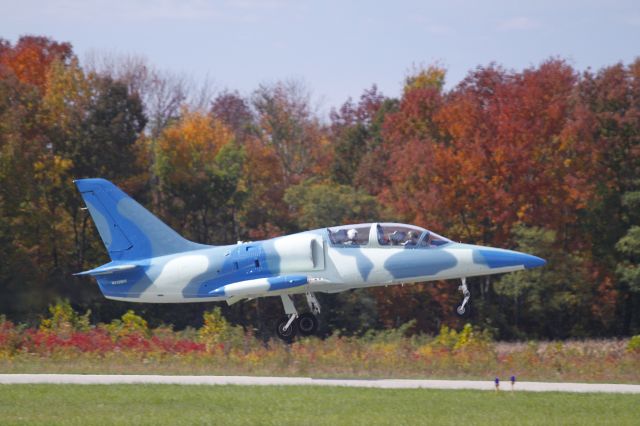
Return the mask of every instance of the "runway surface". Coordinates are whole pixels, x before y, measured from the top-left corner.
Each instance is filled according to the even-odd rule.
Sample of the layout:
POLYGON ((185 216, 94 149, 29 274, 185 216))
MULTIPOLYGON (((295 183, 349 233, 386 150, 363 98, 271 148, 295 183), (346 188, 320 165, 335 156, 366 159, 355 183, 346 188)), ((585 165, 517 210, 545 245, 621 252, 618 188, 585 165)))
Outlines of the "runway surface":
MULTIPOLYGON (((358 379, 320 379, 301 377, 262 377, 240 376, 174 376, 152 375, 94 375, 72 374, 0 374, 0 384, 169 384, 192 385, 297 385, 332 386, 395 389, 413 389, 417 388, 432 389, 460 389, 495 390, 494 381, 432 380, 378 379, 374 380, 358 379)), ((515 382, 514 391, 524 391, 543 392, 548 391, 571 392, 580 392, 631 393, 640 394, 640 385, 614 384, 528 382, 515 382)), ((511 384, 506 381, 501 383, 501 390, 511 391, 511 384)))

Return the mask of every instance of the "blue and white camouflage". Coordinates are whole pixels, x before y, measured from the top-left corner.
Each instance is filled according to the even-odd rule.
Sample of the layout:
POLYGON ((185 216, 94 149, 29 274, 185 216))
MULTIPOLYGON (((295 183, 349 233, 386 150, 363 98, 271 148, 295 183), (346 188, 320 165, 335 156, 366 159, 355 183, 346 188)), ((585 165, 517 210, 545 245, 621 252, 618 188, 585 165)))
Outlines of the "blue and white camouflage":
POLYGON ((319 307, 314 292, 334 293, 356 288, 461 278, 465 299, 459 312, 463 312, 469 297, 465 279, 469 277, 503 273, 541 266, 546 263, 542 258, 514 251, 457 243, 430 231, 416 226, 396 223, 371 223, 347 225, 313 230, 267 240, 220 246, 203 245, 186 240, 109 181, 102 179, 80 179, 75 182, 97 227, 98 231, 112 261, 99 267, 79 274, 94 276, 105 298, 134 302, 171 303, 225 301, 231 304, 241 300, 269 296, 281 296, 287 315, 278 326, 279 337, 290 340, 298 329, 305 334, 316 330, 319 307), (295 294, 306 294, 311 313, 299 315, 289 297, 295 294))

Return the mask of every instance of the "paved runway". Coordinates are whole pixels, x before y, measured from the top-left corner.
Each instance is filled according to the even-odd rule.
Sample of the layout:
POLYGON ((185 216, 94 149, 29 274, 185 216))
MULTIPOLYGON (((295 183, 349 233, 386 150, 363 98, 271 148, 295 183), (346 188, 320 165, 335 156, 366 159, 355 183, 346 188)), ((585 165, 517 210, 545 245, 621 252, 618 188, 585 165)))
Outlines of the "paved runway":
MULTIPOLYGON (((300 377, 262 377, 240 376, 174 376, 152 375, 94 375, 72 374, 0 374, 0 384, 159 384, 204 385, 301 385, 359 387, 393 389, 413 389, 417 388, 434 389, 462 389, 491 390, 495 389, 493 381, 433 380, 419 380, 385 379, 374 380, 358 379, 319 379, 300 377)), ((630 393, 640 394, 640 385, 613 384, 565 383, 535 382, 515 382, 515 391, 529 391, 540 392, 549 391, 572 392, 583 392, 630 393)), ((502 390, 511 391, 511 384, 504 381, 501 385, 502 390)))

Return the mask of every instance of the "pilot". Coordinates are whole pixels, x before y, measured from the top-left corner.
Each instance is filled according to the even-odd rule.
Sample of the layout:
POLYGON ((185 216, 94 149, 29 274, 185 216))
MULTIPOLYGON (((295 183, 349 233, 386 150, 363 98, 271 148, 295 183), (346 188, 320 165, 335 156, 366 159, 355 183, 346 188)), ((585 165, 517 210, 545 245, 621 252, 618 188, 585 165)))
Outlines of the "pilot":
POLYGON ((402 244, 405 246, 416 246, 418 242, 418 235, 417 233, 413 231, 409 231, 408 235, 408 239, 402 244))
POLYGON ((348 238, 345 244, 350 245, 354 245, 358 244, 357 241, 357 239, 358 233, 356 229, 350 229, 347 233, 347 238, 348 238))
POLYGON ((389 238, 392 245, 400 245, 403 239, 404 235, 404 233, 396 230, 391 234, 390 234, 389 238))

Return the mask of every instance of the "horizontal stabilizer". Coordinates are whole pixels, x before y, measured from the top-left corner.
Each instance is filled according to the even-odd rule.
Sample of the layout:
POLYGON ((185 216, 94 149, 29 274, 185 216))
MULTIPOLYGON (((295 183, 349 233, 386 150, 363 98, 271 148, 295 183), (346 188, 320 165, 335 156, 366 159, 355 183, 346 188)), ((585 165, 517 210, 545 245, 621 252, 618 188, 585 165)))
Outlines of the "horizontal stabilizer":
POLYGON ((105 275, 131 270, 139 267, 139 265, 133 264, 124 264, 112 265, 108 264, 93 269, 74 274, 76 276, 88 275, 92 276, 105 275))

